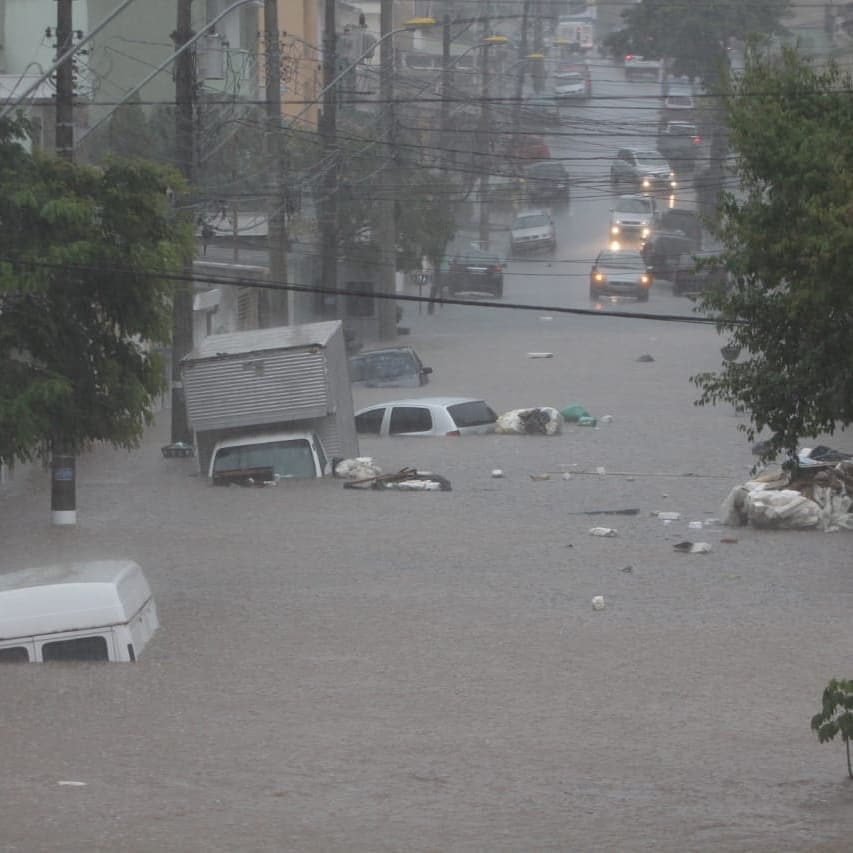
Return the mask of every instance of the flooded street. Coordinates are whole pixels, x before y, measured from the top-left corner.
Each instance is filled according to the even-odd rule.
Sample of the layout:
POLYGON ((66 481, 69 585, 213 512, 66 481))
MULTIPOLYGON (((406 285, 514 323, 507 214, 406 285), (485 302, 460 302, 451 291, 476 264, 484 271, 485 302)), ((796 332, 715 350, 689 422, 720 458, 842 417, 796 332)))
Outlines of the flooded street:
MULTIPOLYGON (((778 532, 686 525, 719 517, 721 502, 756 462, 731 407, 697 408, 689 376, 719 367, 721 341, 712 327, 675 322, 443 305, 431 316, 407 302, 403 318, 411 344, 434 371, 425 394, 483 397, 497 412, 524 406, 581 406, 614 419, 593 429, 569 426, 557 437, 361 438, 361 449, 388 473, 410 465, 448 477, 453 491, 405 493, 345 490, 337 480, 290 482, 271 489, 213 488, 197 475, 194 459, 163 459, 159 448, 169 441, 169 413, 165 411, 134 453, 101 449, 78 459, 77 528, 51 528, 47 474, 20 475, 0 493, 0 572, 67 559, 126 557, 140 562, 154 590, 162 626, 135 665, 11 665, 0 671, 0 851, 279 851, 361 853, 388 851, 749 851, 848 851, 853 823, 843 744, 820 745, 808 726, 829 678, 849 676, 853 636, 850 532, 778 532), (683 554, 672 547, 685 539, 710 542, 710 554, 683 554), (618 528, 614 538, 589 535, 597 524, 618 528), (654 511, 679 511, 681 520, 665 525, 654 511), (629 508, 635 515, 582 514, 629 508), (600 594, 606 608, 594 612, 590 600, 600 594)), ((504 302, 587 308, 589 264, 608 236, 609 166, 616 147, 651 130, 653 84, 636 84, 637 103, 607 101, 625 83, 604 66, 594 68, 599 96, 550 141, 573 175, 572 203, 555 213, 559 243, 554 255, 509 261, 504 302), (602 123, 623 130, 602 139, 602 123)), ((649 302, 612 307, 676 317, 691 316, 693 304, 656 281, 649 302)), ((420 392, 361 388, 354 393, 356 407, 420 392)), ((853 451, 850 432, 822 442, 853 451)))
MULTIPOLYGON (((72 557, 128 556, 142 563, 154 590, 163 625, 136 665, 5 666, 0 684, 3 713, 2 850, 239 850, 359 851, 400 850, 846 850, 853 825, 841 743, 820 746, 808 726, 828 678, 846 674, 852 640, 849 533, 687 530, 687 521, 718 516, 720 501, 754 461, 730 409, 695 409, 688 376, 718 361, 720 344, 711 328, 594 317, 541 319, 536 313, 502 312, 490 328, 479 309, 445 307, 433 317, 413 314, 411 342, 436 372, 425 392, 480 394, 497 408, 578 403, 614 421, 594 429, 571 427, 555 438, 499 436, 438 439, 362 439, 361 449, 389 472, 410 464, 448 476, 454 491, 403 494, 343 490, 340 481, 294 482, 268 489, 211 488, 194 475, 193 461, 161 458, 169 427, 165 416, 135 454, 102 450, 79 460, 77 529, 51 529, 46 477, 17 480, 2 498, 2 571, 72 557), (704 556, 676 553, 672 545, 687 538, 707 540, 714 549, 704 556), (584 516, 582 510, 639 508, 637 516, 584 516), (587 534, 598 523, 617 527, 618 537, 600 539, 587 534), (666 526, 650 512, 678 510, 684 519, 666 526), (593 612, 592 596, 604 595, 607 609, 593 612), (528 359, 528 351, 552 351, 553 359, 528 359)), ((357 391, 356 406, 396 394, 357 391)))

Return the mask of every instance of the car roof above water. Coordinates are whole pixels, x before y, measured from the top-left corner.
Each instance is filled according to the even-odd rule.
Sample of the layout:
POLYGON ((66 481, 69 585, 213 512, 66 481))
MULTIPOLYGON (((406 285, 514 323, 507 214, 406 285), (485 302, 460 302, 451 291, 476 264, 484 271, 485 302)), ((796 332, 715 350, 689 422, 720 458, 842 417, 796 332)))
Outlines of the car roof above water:
POLYGON ((364 407, 361 411, 386 406, 409 405, 418 405, 446 407, 462 403, 475 402, 483 402, 481 398, 463 397, 447 397, 436 396, 432 397, 424 397, 392 400, 379 402, 364 407))
POLYGON ((0 575, 0 639, 6 639, 128 623, 153 595, 139 565, 131 560, 120 559, 85 562, 71 562, 31 568, 0 575))

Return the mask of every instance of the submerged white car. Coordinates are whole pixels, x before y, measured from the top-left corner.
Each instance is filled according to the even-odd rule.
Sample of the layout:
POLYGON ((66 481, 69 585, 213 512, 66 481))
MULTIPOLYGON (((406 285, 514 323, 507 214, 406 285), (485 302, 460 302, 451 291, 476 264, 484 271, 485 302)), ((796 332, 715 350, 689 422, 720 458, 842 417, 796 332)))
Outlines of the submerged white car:
POLYGON ((359 435, 388 436, 458 436, 474 434, 484 434, 494 432, 497 419, 497 415, 489 405, 480 399, 460 397, 426 397, 390 401, 363 408, 355 413, 356 430, 359 435))

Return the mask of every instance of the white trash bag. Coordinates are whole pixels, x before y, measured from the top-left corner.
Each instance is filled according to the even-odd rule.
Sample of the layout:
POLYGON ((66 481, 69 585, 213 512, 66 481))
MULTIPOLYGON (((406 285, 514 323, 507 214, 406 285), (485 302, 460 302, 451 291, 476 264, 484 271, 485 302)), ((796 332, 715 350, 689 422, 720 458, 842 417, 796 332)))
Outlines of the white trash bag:
POLYGON ((759 489, 748 493, 744 501, 748 521, 757 528, 788 529, 805 529, 819 526, 821 519, 821 510, 820 506, 797 491, 786 489, 779 490, 759 489))
POLYGON ((531 408, 511 410, 499 416, 496 425, 496 433, 500 434, 539 435, 553 436, 562 432, 563 418, 559 411, 551 407, 535 407, 531 408))

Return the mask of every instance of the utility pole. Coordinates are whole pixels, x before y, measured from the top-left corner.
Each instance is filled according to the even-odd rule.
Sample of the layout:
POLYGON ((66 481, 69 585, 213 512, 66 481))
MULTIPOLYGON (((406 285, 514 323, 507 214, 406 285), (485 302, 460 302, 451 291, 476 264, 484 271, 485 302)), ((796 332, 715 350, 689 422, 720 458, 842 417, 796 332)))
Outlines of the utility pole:
POLYGON ((378 174, 380 218, 378 230, 378 238, 380 253, 379 290, 379 338, 384 341, 396 337, 396 302, 391 298, 395 291, 396 257, 396 230, 393 177, 394 173, 394 126, 393 93, 394 55, 393 38, 389 36, 393 29, 392 12, 392 0, 381 0, 380 12, 380 108, 383 117, 382 134, 387 160, 386 167, 378 174))
MULTIPOLYGON (((74 455, 68 454, 61 441, 61 424, 51 448, 51 518, 54 525, 76 525, 76 463, 74 455)), ((73 101, 74 97, 73 68, 72 60, 70 56, 57 68, 56 81, 56 119, 55 140, 57 156, 69 161, 73 161, 74 137, 73 101)), ((71 48, 73 36, 72 19, 72 0, 58 0, 56 36, 57 40, 57 56, 62 56, 71 48)))
MULTIPOLYGON (((173 299, 172 376, 171 413, 171 439, 173 443, 182 442, 191 443, 192 439, 189 427, 181 375, 181 359, 191 351, 193 344, 193 319, 192 260, 184 266, 184 281, 175 284, 173 299)), ((191 192, 193 178, 194 136, 193 120, 195 87, 194 70, 194 51, 188 49, 177 58, 175 73, 176 99, 176 163, 187 184, 187 190, 191 192)), ((177 25, 173 38, 177 50, 192 38, 191 19, 191 0, 177 0, 177 25)))
POLYGON ((489 171, 491 164, 489 133, 490 117, 488 98, 489 100, 489 47, 487 40, 489 33, 489 17, 483 17, 483 45, 481 49, 481 77, 480 146, 482 155, 481 168, 479 210, 479 242, 482 249, 488 248, 489 242, 489 171))
MULTIPOLYGON (((536 0, 536 6, 534 16, 534 52, 541 55, 544 51, 544 40, 543 27, 542 8, 540 0, 536 0)), ((532 70, 533 86, 535 93, 540 94, 544 89, 544 64, 542 60, 536 60, 532 70)))
POLYGON ((517 148, 519 138, 522 103, 524 92, 524 83, 528 60, 528 28, 531 0, 524 0, 522 14, 518 62, 519 66, 516 82, 515 101, 513 107, 513 127, 514 133, 513 148, 517 148))
MULTIPOLYGON (((73 160, 74 136, 73 101, 74 94, 73 71, 73 61, 69 58, 58 67, 56 75, 56 152, 60 157, 69 161, 73 160)), ((57 0, 57 24, 56 31, 58 56, 63 54, 72 47, 72 0, 57 0)))
POLYGON ((324 305, 330 298, 334 298, 337 318, 343 320, 345 312, 345 297, 340 294, 330 297, 337 289, 338 221, 338 177, 339 165, 337 148, 337 108, 338 94, 332 84, 337 74, 337 57, 336 0, 325 0, 324 15, 323 94, 323 108, 320 129, 326 168, 323 178, 323 186, 321 210, 321 278, 322 286, 326 292, 322 297, 324 305))
MULTIPOLYGON (((440 144, 443 148, 448 146, 449 124, 449 100, 452 83, 451 52, 451 18, 449 13, 444 13, 442 27, 442 60, 441 87, 442 95, 440 105, 440 144)), ((448 158, 445 153, 441 152, 442 159, 446 162, 448 158)))
MULTIPOLYGON (((287 284, 287 252, 288 244, 284 172, 285 168, 281 121, 281 46, 278 22, 278 0, 264 0, 265 94, 266 125, 265 146, 266 159, 271 169, 271 182, 270 203, 268 207, 268 245, 270 278, 274 285, 287 284)), ((286 325, 290 320, 289 295, 286 291, 278 303, 276 312, 271 311, 270 290, 258 289, 258 308, 259 326, 263 328, 274 325, 272 314, 276 314, 275 321, 286 325)))

